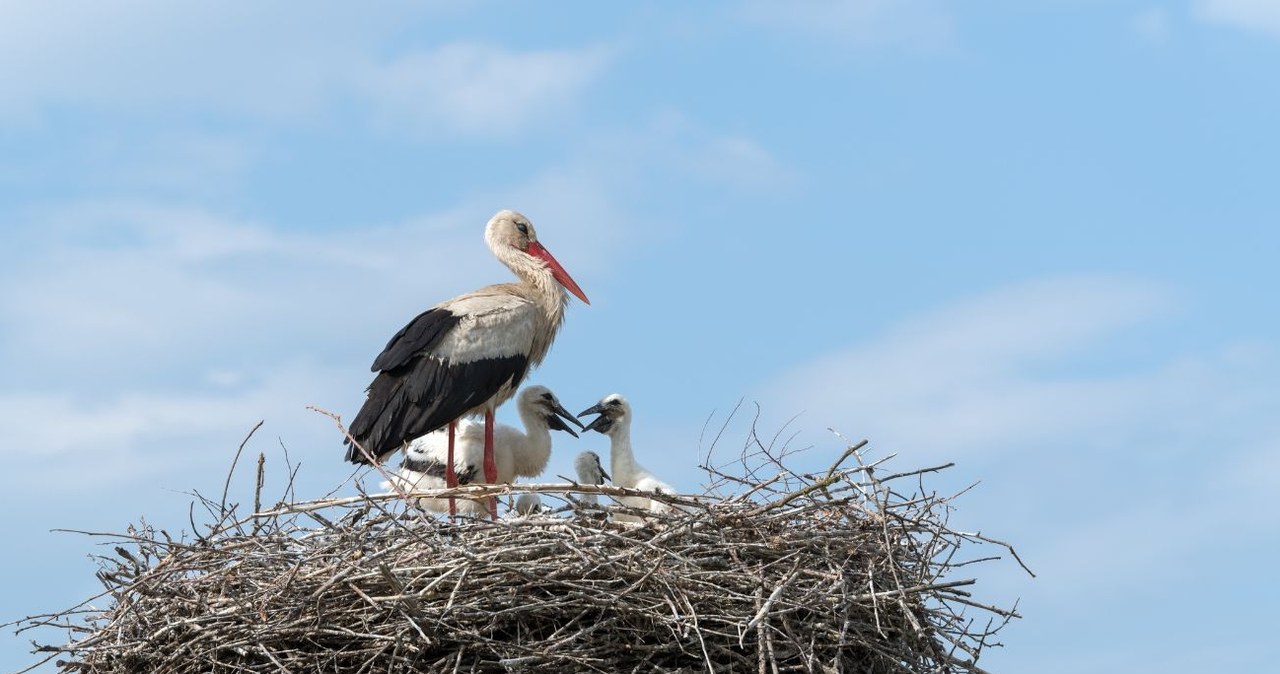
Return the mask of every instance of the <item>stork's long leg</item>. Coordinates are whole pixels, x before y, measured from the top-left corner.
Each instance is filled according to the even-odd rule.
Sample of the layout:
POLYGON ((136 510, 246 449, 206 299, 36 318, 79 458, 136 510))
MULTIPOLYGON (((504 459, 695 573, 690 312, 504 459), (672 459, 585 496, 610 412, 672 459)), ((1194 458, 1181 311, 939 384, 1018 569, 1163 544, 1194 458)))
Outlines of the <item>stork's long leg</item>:
MULTIPOLYGON (((457 480, 454 461, 456 421, 451 421, 448 425, 448 432, 445 473, 445 484, 447 488, 453 488, 457 486, 457 480)), ((448 498, 448 510, 451 521, 456 517, 456 504, 455 497, 451 495, 448 498)))
MULTIPOLYGON (((486 484, 497 484, 497 470, 494 449, 494 411, 491 407, 485 410, 484 449, 483 466, 486 484)), ((497 520, 496 496, 487 498, 491 519, 497 520)))

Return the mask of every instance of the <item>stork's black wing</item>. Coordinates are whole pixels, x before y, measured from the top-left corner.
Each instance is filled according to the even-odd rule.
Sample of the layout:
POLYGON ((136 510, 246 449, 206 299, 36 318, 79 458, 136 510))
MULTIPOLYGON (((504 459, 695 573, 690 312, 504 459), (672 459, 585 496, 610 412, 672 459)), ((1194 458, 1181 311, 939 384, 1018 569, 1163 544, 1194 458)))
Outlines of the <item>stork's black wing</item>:
POLYGON ((528 354, 532 332, 531 306, 519 298, 471 295, 421 313, 397 333, 374 361, 373 369, 378 372, 368 389, 368 398, 351 423, 349 433, 368 452, 367 456, 348 441, 347 460, 356 463, 380 462, 413 439, 440 428, 493 398, 505 387, 519 385, 529 366, 528 354), (467 330, 465 337, 458 330, 467 330))
POLYGON ((418 355, 430 350, 439 344, 449 332, 457 327, 463 318, 446 309, 436 307, 421 313, 406 325, 391 338, 384 349, 375 359, 370 370, 374 372, 383 372, 403 367, 418 355))

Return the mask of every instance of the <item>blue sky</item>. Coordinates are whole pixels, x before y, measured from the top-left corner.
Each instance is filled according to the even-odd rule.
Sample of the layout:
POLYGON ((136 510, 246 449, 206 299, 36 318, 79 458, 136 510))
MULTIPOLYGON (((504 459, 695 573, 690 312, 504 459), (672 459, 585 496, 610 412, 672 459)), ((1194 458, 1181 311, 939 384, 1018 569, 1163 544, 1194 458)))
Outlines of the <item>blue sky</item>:
MULTIPOLYGON (((703 424, 719 424, 740 399, 759 404, 762 435, 786 426, 807 462, 825 467, 842 444, 828 429, 871 441, 871 457, 894 453, 902 469, 955 460, 939 489, 982 483, 959 501, 958 522, 1015 543, 1038 579, 1002 562, 982 571, 979 593, 996 602, 1019 598, 1025 616, 983 660, 991 671, 1261 671, 1271 664, 1270 605, 1280 598, 1264 581, 1280 548, 1274 496, 1280 483, 1279 165, 1280 2, 1273 0, 950 2, 927 0, 762 1, 730 3, 572 3, 553 11, 531 3, 381 3, 378 9, 233 3, 195 8, 162 2, 9 3, 0 8, 0 424, 7 554, 0 557, 6 620, 70 605, 95 591, 94 540, 49 529, 119 530, 141 517, 175 531, 187 527, 187 491, 218 494, 234 449, 259 419, 266 421, 247 448, 301 464, 299 497, 353 492, 332 422, 304 408, 314 404, 350 417, 360 405, 371 359, 400 325, 434 302, 508 276, 482 246, 482 224, 500 207, 522 210, 593 301, 574 305, 551 355, 530 380, 550 386, 575 411, 614 391, 631 399, 639 457, 669 482, 696 491, 703 424)), ((598 437, 559 440, 548 475, 566 474, 577 450, 608 448, 598 437)), ((29 664, 25 638, 0 635, 0 670, 29 664)), ((739 414, 721 440, 730 455, 746 440, 749 415, 739 414)))

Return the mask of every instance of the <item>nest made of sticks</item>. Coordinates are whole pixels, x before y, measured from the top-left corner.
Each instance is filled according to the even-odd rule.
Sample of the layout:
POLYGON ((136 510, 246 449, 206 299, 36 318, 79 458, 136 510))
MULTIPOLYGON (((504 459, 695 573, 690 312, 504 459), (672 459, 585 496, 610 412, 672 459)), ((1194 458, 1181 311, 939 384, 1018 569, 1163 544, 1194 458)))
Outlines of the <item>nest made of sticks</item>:
POLYGON ((99 557, 104 593, 68 611, 24 619, 21 630, 53 626, 65 632, 66 644, 34 646, 63 671, 95 673, 513 671, 979 672, 978 656, 1016 612, 973 599, 966 564, 998 558, 966 556, 969 549, 1006 544, 947 526, 951 498, 927 491, 923 477, 946 466, 894 473, 862 461, 862 442, 851 446, 825 473, 797 475, 767 449, 742 457, 733 471, 705 466, 712 483, 704 495, 660 497, 670 508, 637 525, 615 522, 618 506, 591 508, 574 497, 585 492, 618 497, 636 493, 610 486, 518 485, 461 487, 451 492, 472 497, 533 493, 564 506, 531 516, 454 522, 407 507, 401 495, 372 495, 285 504, 243 517, 224 502, 203 500, 213 519, 195 540, 179 540, 143 524, 115 537, 112 553, 99 557))

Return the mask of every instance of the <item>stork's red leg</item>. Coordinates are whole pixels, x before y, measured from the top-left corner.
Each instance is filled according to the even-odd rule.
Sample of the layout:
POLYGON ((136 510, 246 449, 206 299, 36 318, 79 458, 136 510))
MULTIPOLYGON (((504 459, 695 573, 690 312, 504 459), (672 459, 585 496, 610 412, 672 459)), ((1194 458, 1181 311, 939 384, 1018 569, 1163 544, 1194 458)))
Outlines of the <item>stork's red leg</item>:
MULTIPOLYGON (((445 483, 447 488, 452 488, 457 486, 457 480, 454 461, 456 421, 451 421, 448 426, 447 453, 445 471, 445 483)), ((456 517, 456 504, 455 497, 451 495, 448 498, 448 510, 451 521, 456 517)))
MULTIPOLYGON (((494 452, 494 410, 490 408, 485 410, 484 449, 483 465, 486 484, 497 484, 497 470, 494 452)), ((497 519, 496 497, 488 497, 488 503, 491 519, 497 519)))

